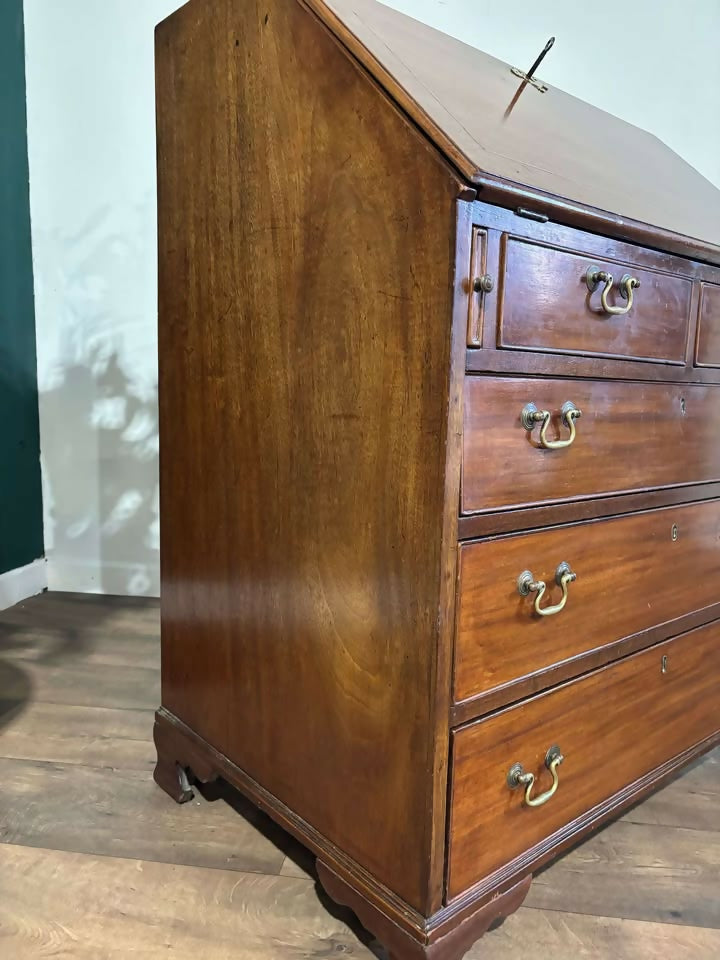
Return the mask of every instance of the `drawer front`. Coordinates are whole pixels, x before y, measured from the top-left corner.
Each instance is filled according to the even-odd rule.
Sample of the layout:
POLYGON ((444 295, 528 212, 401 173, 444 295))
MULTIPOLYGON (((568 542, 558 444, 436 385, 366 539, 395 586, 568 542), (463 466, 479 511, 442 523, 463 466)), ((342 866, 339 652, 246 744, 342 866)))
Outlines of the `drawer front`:
POLYGON ((717 480, 720 476, 720 389, 714 386, 604 381, 501 378, 476 376, 465 378, 462 495, 462 511, 466 513, 717 480), (571 435, 561 411, 569 400, 583 415, 575 421, 576 434, 571 446, 548 450, 541 438, 545 421, 524 425, 522 414, 529 404, 551 415, 544 437, 545 443, 567 442, 571 435))
POLYGON ((504 240, 504 263, 499 336, 499 346, 564 353, 573 353, 681 364, 685 361, 687 338, 691 307, 692 282, 685 278, 640 267, 630 262, 620 262, 553 248, 507 236, 504 240), (641 283, 632 293, 632 307, 623 315, 612 315, 603 307, 602 294, 609 281, 600 280, 592 293, 585 279, 591 267, 611 275, 614 281, 604 301, 610 310, 626 310, 631 302, 620 295, 622 276, 629 275, 641 283))
POLYGON ((688 506, 661 509, 614 519, 580 523, 532 533, 461 544, 455 671, 455 697, 458 702, 542 671, 551 666, 657 626, 668 624, 666 636, 678 631, 670 623, 683 615, 720 602, 720 501, 714 500, 688 506), (568 584, 566 606, 556 615, 539 616, 534 608, 537 592, 522 596, 518 590, 518 576, 530 570, 536 583, 544 581, 548 587, 539 603, 542 609, 559 604, 563 592, 555 581, 556 570, 562 562, 569 564, 578 579, 568 584))
POLYGON ((626 659, 458 731, 453 735, 448 892, 450 899, 549 838, 560 829, 673 758, 716 733, 720 727, 720 625, 713 623, 626 659), (544 760, 549 749, 557 745, 565 759, 557 768, 559 779, 557 791, 544 805, 533 808, 526 805, 524 786, 511 789, 506 779, 513 764, 519 763, 537 779, 529 798, 533 801, 551 788, 553 780, 544 760))
POLYGON ((713 284, 702 284, 696 351, 696 363, 699 366, 720 367, 720 286, 713 284))

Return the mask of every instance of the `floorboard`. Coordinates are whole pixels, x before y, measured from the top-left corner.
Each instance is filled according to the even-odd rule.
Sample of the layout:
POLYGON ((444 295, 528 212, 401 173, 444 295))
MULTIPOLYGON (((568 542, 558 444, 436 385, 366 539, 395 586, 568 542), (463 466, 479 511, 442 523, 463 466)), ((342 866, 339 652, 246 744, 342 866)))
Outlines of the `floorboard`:
POLYGON ((4 758, 127 769, 152 770, 156 757, 152 736, 154 711, 150 709, 118 709, 107 707, 32 702, 18 712, 14 721, 0 731, 0 747, 4 758))
MULTIPOLYGON (((313 860, 301 846, 225 785, 206 787, 191 804, 179 808, 153 784, 152 714, 159 701, 159 609, 157 601, 48 593, 0 614, 0 956, 15 960, 147 960, 184 958, 190 953, 207 960, 318 960, 336 956, 369 960, 385 956, 352 916, 329 902, 316 885, 313 860)), ((720 957, 720 751, 714 752, 535 878, 526 906, 468 954, 469 960, 515 960, 519 955, 569 960, 716 960, 720 957)))
POLYGON ((374 956, 343 921, 328 911, 312 883, 288 877, 237 874, 222 870, 153 863, 136 860, 90 856, 11 845, 0 845, 0 946, 5 942, 3 955, 14 960, 35 960, 46 957, 74 960, 155 960, 195 956, 204 960, 277 960, 283 958, 318 960, 339 956, 360 960, 374 956))
POLYGON ((587 916, 565 912, 554 912, 523 908, 509 918, 501 928, 491 933, 467 955, 466 960, 509 960, 513 957, 544 958, 551 960, 700 960, 711 960, 720 956, 720 931, 653 922, 626 920, 610 917, 587 916))
POLYGON ((232 795, 239 812, 221 797, 211 804, 199 796, 193 803, 181 806, 171 803, 155 785, 150 772, 0 759, 0 840, 18 845, 65 851, 223 869, 236 872, 279 874, 286 855, 281 846, 287 835, 250 804, 232 795))
POLYGON ((528 906, 592 915, 720 928, 720 833, 619 822, 592 836, 534 879, 526 902, 528 906))
POLYGON ((160 690, 160 675, 157 669, 129 666, 116 670, 108 665, 87 662, 79 654, 61 664, 56 661, 49 663, 9 659, 4 662, 5 677, 0 673, 4 701, 20 702, 28 699, 33 702, 87 706, 100 706, 124 709, 147 709, 150 704, 159 702, 160 690))
POLYGON ((624 822, 653 824, 659 826, 689 828, 699 830, 720 831, 720 751, 708 756, 685 771, 683 775, 629 811, 623 818, 624 822))

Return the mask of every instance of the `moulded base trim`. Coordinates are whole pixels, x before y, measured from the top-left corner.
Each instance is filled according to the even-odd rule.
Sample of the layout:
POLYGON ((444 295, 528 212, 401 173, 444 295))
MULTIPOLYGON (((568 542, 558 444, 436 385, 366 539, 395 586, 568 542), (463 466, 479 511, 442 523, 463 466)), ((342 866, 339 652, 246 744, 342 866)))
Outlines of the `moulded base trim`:
POLYGON ((47 564, 45 559, 41 558, 26 566, 12 570, 0 575, 0 610, 5 610, 24 600, 42 593, 48 587, 47 564))

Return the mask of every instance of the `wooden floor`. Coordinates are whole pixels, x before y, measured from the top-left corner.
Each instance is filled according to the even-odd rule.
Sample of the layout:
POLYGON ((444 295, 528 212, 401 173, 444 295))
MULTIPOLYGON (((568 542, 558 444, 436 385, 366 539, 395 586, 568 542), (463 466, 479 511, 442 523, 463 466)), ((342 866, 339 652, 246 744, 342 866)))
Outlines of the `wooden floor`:
MULTIPOLYGON (((196 957, 206 960, 264 960, 383 957, 382 953, 349 915, 332 905, 317 889, 309 858, 297 843, 225 787, 180 808, 153 784, 152 720, 159 697, 159 616, 156 602, 55 594, 36 598, 0 615, 0 957, 10 959, 135 960, 196 957)), ((559 960, 672 960, 720 958, 720 752, 716 752, 536 878, 525 907, 473 950, 470 960, 517 960, 518 956, 559 960)))

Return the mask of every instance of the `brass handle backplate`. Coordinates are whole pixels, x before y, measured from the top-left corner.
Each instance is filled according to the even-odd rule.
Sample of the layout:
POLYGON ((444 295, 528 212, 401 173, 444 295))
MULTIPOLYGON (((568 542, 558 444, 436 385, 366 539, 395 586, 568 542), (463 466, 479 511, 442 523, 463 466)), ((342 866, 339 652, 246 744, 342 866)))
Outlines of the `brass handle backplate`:
POLYGON ((533 798, 532 793, 535 783, 535 775, 525 771, 521 763, 517 762, 510 769, 507 776, 507 783, 512 790, 521 786, 525 787, 524 799, 527 806, 533 808, 545 805, 556 794, 559 784, 558 767, 565 761, 559 746, 553 746, 548 751, 545 758, 545 765, 552 775, 553 779, 552 785, 547 791, 533 798))
POLYGON ((628 274, 623 275, 620 282, 619 289, 620 296, 628 302, 624 307, 611 306, 608 301, 608 296, 612 288, 614 281, 613 275, 596 267, 591 266, 586 273, 586 282, 590 291, 594 292, 600 282, 604 283, 601 299, 602 308, 605 313, 611 315, 627 315, 633 307, 634 290, 640 286, 640 280, 628 274))
POLYGON ((548 440, 547 433, 551 420, 551 412, 544 410, 539 410, 534 403, 528 403, 521 412, 521 421, 524 428, 531 432, 537 423, 542 423, 540 434, 540 443, 543 448, 550 450, 556 450, 568 447, 574 442, 576 435, 576 420, 582 416, 581 410, 577 408, 572 401, 566 401, 561 408, 561 422, 568 427, 570 434, 566 440, 548 440))
POLYGON ((534 609, 539 616, 546 617, 560 613, 565 607, 568 597, 569 584, 577 580, 577 574, 573 572, 569 564, 563 561, 556 569, 555 578, 557 585, 561 587, 563 592, 562 598, 557 604, 542 608, 540 604, 546 590, 546 583, 542 581, 536 581, 531 571, 526 570, 517 578, 517 589, 521 596, 525 597, 531 593, 535 593, 534 609))

